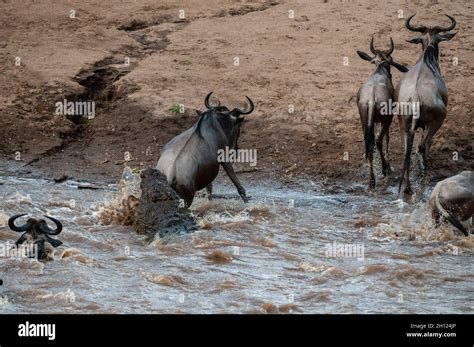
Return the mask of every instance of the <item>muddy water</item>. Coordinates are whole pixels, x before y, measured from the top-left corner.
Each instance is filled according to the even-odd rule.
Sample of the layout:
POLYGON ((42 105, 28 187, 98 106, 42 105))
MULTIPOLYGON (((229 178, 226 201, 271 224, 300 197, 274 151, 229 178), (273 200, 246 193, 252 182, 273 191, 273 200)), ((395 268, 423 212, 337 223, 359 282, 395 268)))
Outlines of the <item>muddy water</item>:
POLYGON ((79 189, 76 181, 57 184, 42 180, 2 177, 0 188, 0 245, 4 246, 15 241, 18 235, 3 226, 6 216, 22 212, 40 216, 46 213, 64 221, 65 229, 60 238, 64 243, 54 254, 55 260, 46 263, 7 255, 0 258, 0 276, 5 283, 0 289, 0 313, 287 313, 474 313, 473 236, 468 239, 453 232, 449 225, 433 232, 426 204, 404 205, 395 200, 395 194, 390 190, 377 196, 339 194, 322 196, 313 186, 293 190, 270 182, 246 185, 252 201, 247 205, 238 200, 232 186, 220 184, 215 187, 216 198, 210 203, 203 197, 195 200, 192 209, 203 229, 195 233, 168 237, 148 244, 129 227, 99 224, 100 205, 118 196, 118 185, 102 185, 99 190, 79 189), (353 251, 339 252, 337 246, 353 244, 353 251), (337 252, 330 254, 328 244, 337 252))

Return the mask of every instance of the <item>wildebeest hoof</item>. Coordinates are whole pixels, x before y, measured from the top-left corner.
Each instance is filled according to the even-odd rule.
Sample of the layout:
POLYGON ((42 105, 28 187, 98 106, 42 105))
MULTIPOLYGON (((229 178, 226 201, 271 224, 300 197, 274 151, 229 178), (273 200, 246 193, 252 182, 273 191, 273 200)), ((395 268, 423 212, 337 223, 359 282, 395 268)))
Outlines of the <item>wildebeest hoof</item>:
POLYGON ((412 189, 410 188, 412 187, 406 187, 404 190, 404 194, 408 195, 412 195, 413 193, 412 189))

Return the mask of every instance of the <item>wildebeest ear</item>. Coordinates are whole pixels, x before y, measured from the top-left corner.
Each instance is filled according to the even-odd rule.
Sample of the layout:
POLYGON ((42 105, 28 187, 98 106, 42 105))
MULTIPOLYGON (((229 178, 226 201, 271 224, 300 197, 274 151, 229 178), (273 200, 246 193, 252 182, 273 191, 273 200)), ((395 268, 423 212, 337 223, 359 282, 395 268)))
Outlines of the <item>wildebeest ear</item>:
POLYGON ((419 37, 416 37, 409 40, 406 40, 407 42, 415 44, 419 44, 423 42, 423 38, 419 37))
POLYGON ((47 241, 55 248, 63 244, 62 241, 55 239, 52 238, 48 236, 46 236, 47 241))
POLYGON ((25 242, 27 238, 26 233, 24 233, 15 243, 16 246, 20 245, 25 242))
POLYGON ((357 50, 357 53, 361 59, 371 62, 372 62, 373 58, 370 57, 367 53, 357 50))
POLYGON ((390 63, 390 64, 396 68, 401 72, 405 73, 409 71, 409 69, 405 66, 398 63, 392 60, 390 63))
POLYGON ((438 36, 440 41, 448 41, 452 39, 457 33, 458 32, 453 32, 455 33, 446 33, 441 35, 441 34, 436 35, 438 36))

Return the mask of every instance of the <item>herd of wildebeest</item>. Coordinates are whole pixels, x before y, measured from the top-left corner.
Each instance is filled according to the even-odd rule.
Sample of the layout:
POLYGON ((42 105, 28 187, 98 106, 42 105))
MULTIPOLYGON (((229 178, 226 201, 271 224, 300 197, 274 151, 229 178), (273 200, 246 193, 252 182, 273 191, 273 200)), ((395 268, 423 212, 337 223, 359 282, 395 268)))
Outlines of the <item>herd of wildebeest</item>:
MULTIPOLYGON (((429 170, 428 157, 433 137, 443 124, 447 114, 448 92, 439 67, 439 42, 452 40, 456 33, 451 32, 456 26, 456 20, 447 14, 451 25, 429 27, 421 25, 414 27, 412 14, 405 22, 406 28, 420 35, 407 41, 422 45, 421 56, 411 70, 393 60, 394 43, 390 37, 390 48, 386 50, 375 49, 373 37, 370 43, 370 55, 364 52, 356 51, 361 58, 375 65, 375 70, 367 81, 360 88, 357 97, 357 104, 364 135, 365 156, 370 165, 369 189, 375 189, 375 179, 373 163, 374 146, 376 146, 380 154, 383 176, 389 175, 391 169, 388 161, 389 131, 393 116, 397 115, 405 141, 404 161, 399 184, 399 195, 406 176, 405 194, 412 194, 409 175, 412 150, 415 132, 419 128, 423 128, 423 136, 418 147, 418 154, 421 158, 421 170, 429 170), (392 84, 390 69, 391 65, 404 74, 396 88, 392 84), (380 123, 381 129, 379 135, 375 138, 375 123, 380 123), (395 104, 407 104, 413 107, 386 108, 395 104), (385 155, 383 149, 385 139, 385 155)), ((254 111, 254 104, 248 96, 248 109, 235 108, 231 110, 219 103, 213 106, 210 102, 211 92, 205 98, 205 112, 197 111, 198 119, 194 125, 167 143, 162 150, 156 169, 185 203, 187 209, 192 203, 196 192, 206 188, 210 200, 212 192, 212 183, 217 176, 221 165, 234 184, 244 202, 248 202, 245 190, 238 179, 231 162, 218 161, 217 152, 226 148, 237 150, 240 130, 244 117, 254 111)), ((465 171, 437 183, 432 193, 429 201, 435 226, 439 226, 443 221, 448 221, 468 237, 468 232, 462 222, 473 218, 474 212, 474 171, 465 171)), ((47 217, 57 225, 55 230, 50 229, 45 220, 31 218, 23 225, 17 226, 14 221, 25 214, 21 214, 10 217, 8 224, 13 231, 24 232, 15 245, 28 242, 38 246, 38 257, 45 258, 48 248, 60 246, 62 241, 51 238, 50 235, 58 235, 62 230, 61 222, 51 217, 47 217)))

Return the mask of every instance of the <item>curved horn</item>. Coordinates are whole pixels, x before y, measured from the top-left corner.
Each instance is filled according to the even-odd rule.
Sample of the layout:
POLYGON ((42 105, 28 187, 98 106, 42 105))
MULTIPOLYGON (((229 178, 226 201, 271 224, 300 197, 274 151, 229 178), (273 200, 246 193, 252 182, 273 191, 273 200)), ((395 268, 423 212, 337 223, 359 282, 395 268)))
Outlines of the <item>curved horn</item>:
POLYGON ((372 36, 370 44, 370 50, 372 54, 377 55, 377 53, 374 47, 374 39, 372 36))
POLYGON ((416 27, 411 25, 410 22, 412 18, 416 15, 416 13, 414 14, 408 18, 407 19, 405 23, 406 28, 412 31, 424 33, 426 30, 427 29, 426 26, 420 26, 416 27))
POLYGON ((451 22, 451 24, 449 27, 445 27, 437 26, 433 27, 433 31, 434 30, 439 33, 440 32, 444 32, 452 30, 456 27, 456 20, 452 17, 446 14, 444 15, 449 18, 451 22))
POLYGON ((391 55, 393 53, 394 49, 394 45, 392 37, 390 37, 390 47, 386 52, 385 50, 386 55, 391 55))
POLYGON ((15 222, 16 219, 21 217, 27 215, 26 213, 22 214, 18 214, 11 217, 8 221, 8 225, 11 230, 18 232, 23 232, 27 230, 31 227, 31 223, 28 223, 28 222, 21 226, 16 226, 14 222, 15 222))
POLYGON ((219 107, 220 105, 220 101, 218 101, 218 105, 216 106, 214 106, 210 105, 209 101, 210 97, 213 93, 214 92, 210 92, 205 98, 204 104, 205 102, 205 107, 208 109, 212 109, 216 107, 219 107))
POLYGON ((254 104, 252 100, 247 96, 246 97, 249 103, 250 107, 250 108, 246 110, 238 109, 240 108, 235 108, 239 113, 239 114, 243 115, 250 114, 254 109, 254 104))
POLYGON ((56 228, 55 230, 50 229, 47 224, 48 223, 45 223, 40 226, 41 230, 47 234, 52 235, 57 235, 60 233, 61 233, 63 227, 61 222, 60 222, 56 219, 52 217, 45 215, 44 217, 48 218, 49 219, 55 223, 57 227, 56 228))

